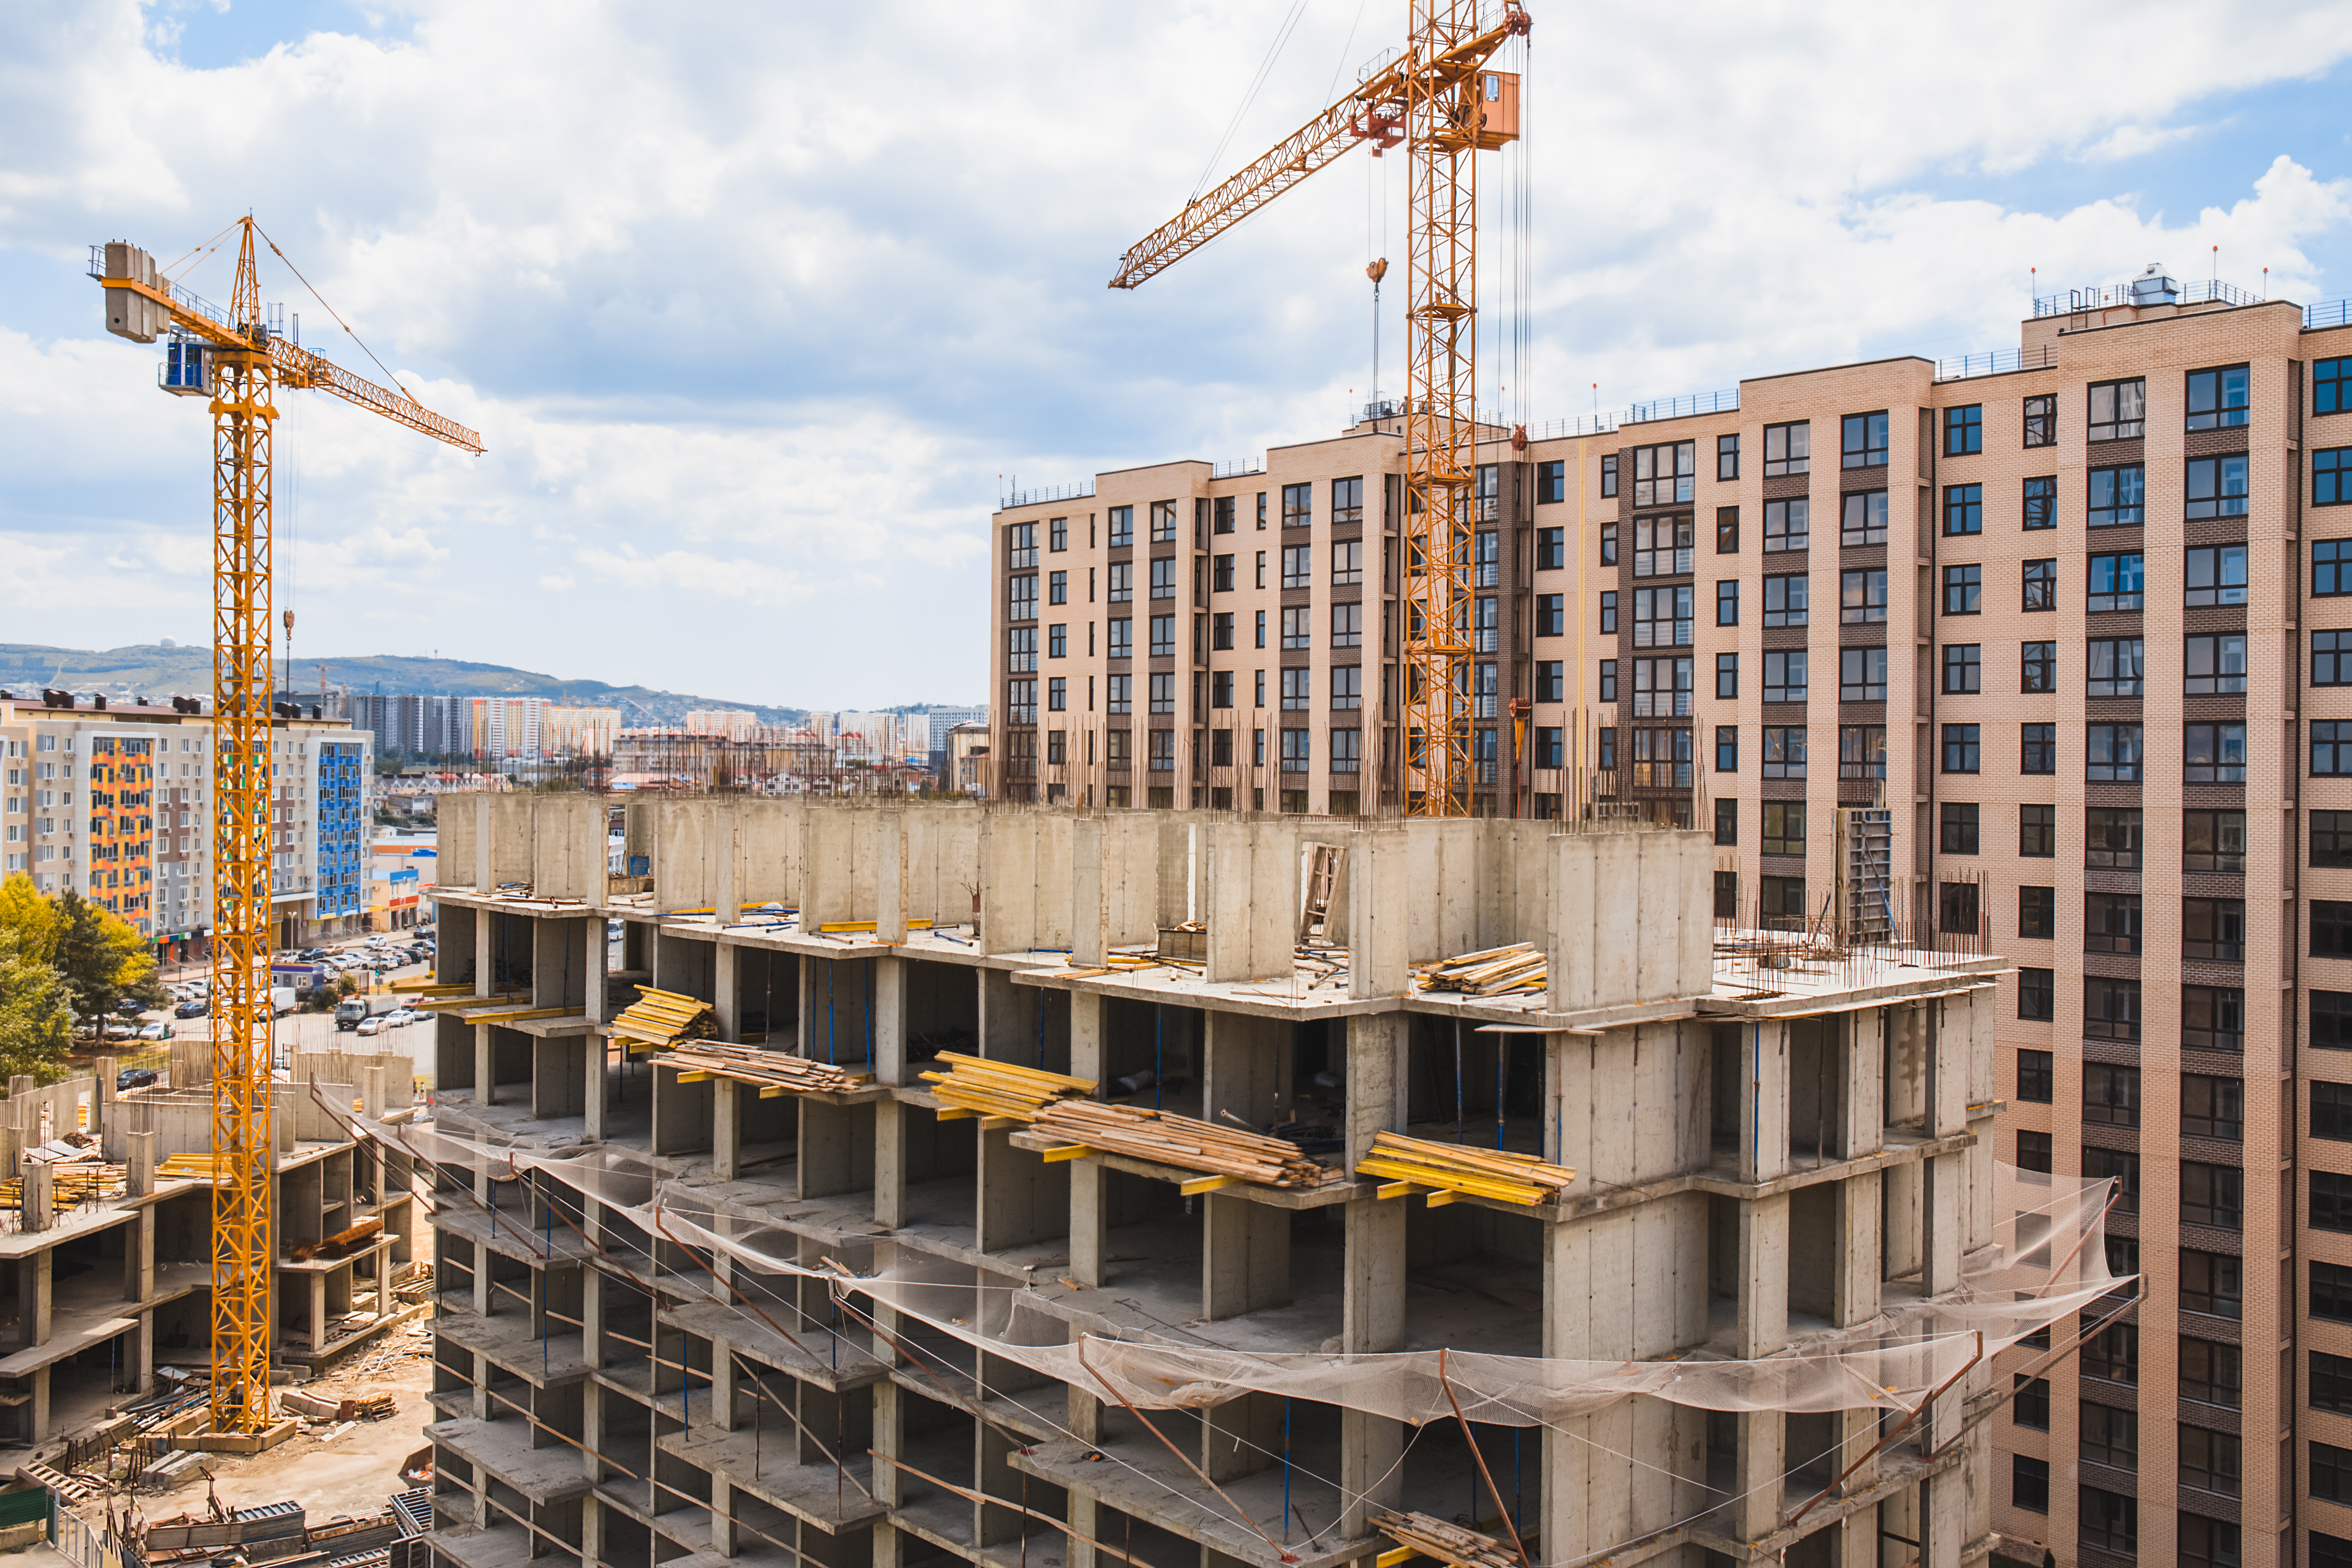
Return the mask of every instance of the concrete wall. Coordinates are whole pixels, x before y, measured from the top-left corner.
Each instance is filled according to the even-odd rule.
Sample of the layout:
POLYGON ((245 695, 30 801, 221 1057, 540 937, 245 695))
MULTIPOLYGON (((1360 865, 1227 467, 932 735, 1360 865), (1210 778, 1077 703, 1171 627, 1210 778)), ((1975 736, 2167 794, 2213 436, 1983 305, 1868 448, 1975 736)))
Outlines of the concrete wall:
POLYGON ((608 807, 604 796, 586 793, 518 796, 531 806, 530 847, 532 891, 539 897, 601 900, 605 893, 608 862, 608 807))
POLYGON ((1706 994, 1712 987, 1711 837, 1704 832, 1566 834, 1549 840, 1554 878, 1549 974, 1550 1005, 1556 1011, 1628 1005, 1706 994))

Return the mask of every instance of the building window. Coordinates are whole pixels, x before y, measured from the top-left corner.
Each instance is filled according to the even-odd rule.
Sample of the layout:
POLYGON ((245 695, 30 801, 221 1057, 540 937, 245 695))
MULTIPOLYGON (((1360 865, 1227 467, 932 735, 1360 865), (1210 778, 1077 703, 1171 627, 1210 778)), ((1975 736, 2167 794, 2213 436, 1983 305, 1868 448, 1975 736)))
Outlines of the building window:
MULTIPOLYGON (((2312 1497, 2339 1504, 2352 1504, 2352 1450, 2313 1440, 2308 1443, 2308 1487, 2312 1497)), ((2347 1551, 2347 1557, 2352 1557, 2352 1551, 2347 1551)))
POLYGON ((1059 605, 1067 604, 1067 571, 1059 570, 1049 573, 1048 603, 1059 605))
POLYGON ((1848 647, 1840 650, 1840 700, 1849 702, 1883 702, 1886 700, 1886 649, 1880 647, 1848 647))
MULTIPOLYGON (((1716 772, 1735 774, 1738 770, 1739 736, 1738 727, 1731 725, 1717 725, 1715 731, 1716 744, 1716 772)), ((1722 821, 1718 816, 1718 827, 1722 821)))
POLYGON ((1686 574, 1693 571, 1694 523, 1690 516, 1638 519, 1634 524, 1634 552, 1633 569, 1634 577, 1686 574))
POLYGON ((2085 1401, 2079 1406, 2081 1458, 2127 1471, 2137 1469, 2137 1415, 2132 1410, 2085 1401))
POLYGON ((2086 752, 2086 779, 2090 782, 2115 783, 2138 783, 2142 775, 2143 726, 2136 724, 2094 724, 2087 726, 2086 752))
POLYGON ((1941 771, 1946 773, 1974 773, 1979 772, 1980 752, 1980 726, 1974 724, 1948 724, 1943 726, 1943 762, 1941 771))
POLYGON ((1634 466, 1634 507, 1685 504, 1692 500, 1696 462, 1696 442, 1683 442, 1633 448, 1634 466))
POLYGON ((1171 715, 1175 710, 1175 676, 1171 673, 1156 673, 1149 676, 1149 712, 1157 715, 1171 715))
POLYGON ((2187 416, 2185 428, 2193 431, 2246 425, 2249 417, 2250 367, 2242 364, 2192 372, 2187 376, 2187 416))
POLYGON ((1809 579, 1801 574, 1765 576, 1762 581, 1764 602, 1762 625, 1766 627, 1801 626, 1808 624, 1809 598, 1809 579))
POLYGON ((1331 605, 1331 647, 1337 648, 1360 647, 1362 639, 1361 624, 1362 605, 1357 602, 1331 605))
POLYGON ((1719 483, 1736 480, 1739 475, 1740 437, 1735 433, 1717 436, 1717 477, 1719 483))
POLYGON ((1150 657, 1156 658, 1172 658, 1175 654, 1175 632, 1176 617, 1171 615, 1156 615, 1150 617, 1150 657))
POLYGON ((1888 415, 1884 410, 1871 413, 1847 416, 1842 419, 1842 468, 1850 468, 1883 466, 1888 462, 1888 415))
POLYGON ((1363 542, 1358 539, 1333 542, 1330 550, 1332 566, 1331 582, 1334 586, 1358 586, 1363 582, 1362 561, 1363 542))
MULTIPOLYGON (((2021 1102, 2052 1103, 2054 1093, 2054 1053, 2043 1050, 2020 1049, 2018 1054, 2017 1094, 2021 1102)), ((2049 970, 2022 970, 2020 982, 2020 1018, 2043 1021, 2051 1017, 2049 970), (2038 977, 2032 986, 2029 999, 2028 975, 2038 977)))
POLYGON ((2247 547, 2243 543, 2189 549, 2185 570, 2185 604, 2189 607, 2207 607, 2247 604, 2248 563, 2247 547))
POLYGON ((1738 655, 1735 653, 1718 653, 1716 657, 1716 693, 1718 700, 1736 700, 1738 695, 1738 655))
POLYGON ((1552 460, 1538 464, 1536 497, 1536 504, 1550 504, 1562 502, 1565 499, 1565 463, 1561 460, 1552 460))
POLYGON ((2137 980, 2095 977, 2085 980, 2084 1028, 2085 1037, 2136 1041, 2140 1037, 2140 987, 2137 980))
POLYGON ((2245 851, 2245 814, 2242 810, 2195 809, 2184 811, 2183 871, 2230 874, 2243 874, 2245 851))
POLYGON ((1839 776, 1841 780, 1861 780, 1884 779, 1885 775, 1885 727, 1882 725, 1842 725, 1839 731, 1839 776))
POLYGON ((2313 1408, 2337 1414, 2352 1414, 2352 1359, 2315 1351, 2310 1352, 2308 1384, 2310 1404, 2313 1408))
POLYGON ((1599 530, 1599 564, 1604 566, 1617 565, 1619 558, 1617 523, 1603 523, 1599 530))
POLYGON ((2246 515, 2248 507, 2248 458, 2243 453, 2190 459, 2187 466, 2186 489, 2186 516, 2191 520, 2246 515))
POLYGON ((1844 624, 1865 624, 1883 623, 1886 618, 1888 574, 1883 570, 1846 571, 1841 574, 1841 621, 1844 624))
POLYGON ((2320 414, 2352 411, 2352 356, 2316 360, 2314 364, 2314 413, 2320 414))
POLYGON ((2086 644, 2087 695, 2096 698, 2125 698, 2143 696, 2144 680, 2144 643, 2142 638, 2092 638, 2086 644))
POLYGON ((1616 766, 1616 727, 1603 726, 1597 731, 1596 744, 1596 766, 1602 771, 1613 770, 1616 766))
POLYGON ((1738 824, 1739 819, 1737 800, 1718 798, 1715 804, 1714 842, 1717 847, 1737 847, 1738 843, 1738 824))
POLYGON ((1948 694, 1975 694, 1981 690, 1981 645, 1946 645, 1943 653, 1943 691, 1948 694))
POLYGON ((2030 889, 2029 885, 2018 888, 2018 936, 2029 936, 2045 942, 2058 934, 2058 889, 2030 889))
POLYGON ((2311 813, 2309 864, 2314 867, 2352 867, 2352 812, 2315 810, 2311 813))
POLYGON ((2084 951, 2127 954, 2140 952, 2142 901, 2139 895, 2105 892, 2085 893, 2084 951))
POLYGON ((2352 1268, 2314 1260, 2310 1264, 2309 1290, 2309 1312, 2313 1318, 2341 1322, 2352 1322, 2352 1268))
MULTIPOLYGON (((2185 689, 2188 695, 2217 695, 2243 692, 2246 689, 2246 640, 2243 632, 2189 637, 2185 646, 2185 689)), ((2352 652, 2352 640, 2347 640, 2347 650, 2352 652)))
POLYGON ((2085 439, 2095 442, 2139 437, 2143 433, 2145 405, 2145 380, 2140 378, 2094 384, 2088 388, 2088 425, 2085 439))
POLYGON ((1217 710, 1231 710, 1234 706, 1234 671, 1213 671, 1211 676, 1211 708, 1217 710))
POLYGON ((1536 728, 1533 759, 1533 766, 1542 769, 1557 769, 1564 766, 1564 728, 1556 726, 1536 728))
POLYGON ((1132 562, 1118 562, 1108 564, 1107 595, 1110 603, 1132 602, 1132 562))
POLYGON ((2024 858, 2055 858, 2055 805, 2026 805, 2020 807, 2020 857, 2024 858))
POLYGON ((2087 525, 2092 528, 2137 525, 2144 522, 2144 468, 2138 464, 2090 469, 2087 489, 2088 504, 2087 525))
POLYGON ((2310 772, 2315 776, 2352 776, 2352 721, 2315 721, 2311 724, 2311 754, 2310 772))
MULTIPOLYGON (((2082 1351, 2084 1373, 2117 1384, 2137 1384, 2139 1380, 2138 1329, 2137 1323, 2116 1321, 2088 1337, 2082 1351)), ((2137 1155, 2126 1154, 2122 1157, 2128 1162, 2128 1173, 2109 1172, 2124 1184, 2120 1190, 2136 1196, 2137 1189, 2137 1155)), ((2126 1205, 2117 1202, 2119 1210, 2126 1205)), ((2114 1151, 2096 1151, 2106 1154, 2114 1151)))
POLYGON ((2352 957, 2352 903, 2315 900, 2311 901, 2311 955, 2316 957, 2352 957))
POLYGON ((1672 729, 1643 727, 1633 730, 1633 784, 1635 787, 1671 788, 1687 787, 1691 784, 1693 733, 1687 727, 1672 729))
POLYGON ((1764 503, 1763 548, 1764 552, 1805 551, 1809 545, 1809 500, 1802 497, 1769 500, 1764 503))
POLYGON ((1769 802, 1763 803, 1761 854, 1780 856, 1803 856, 1806 825, 1806 805, 1800 802, 1769 802))
POLYGON ((2314 597, 2345 596, 2352 594, 2352 539, 2315 541, 2313 545, 2313 584, 2311 591, 2314 597))
POLYGON ((2242 1078, 2186 1073, 2182 1077, 2181 1129, 2188 1135, 2233 1142, 2243 1141, 2244 1089, 2242 1078))
POLYGON ((2053 692, 2056 689, 2056 643, 2053 641, 2034 641, 2021 644, 2021 690, 2025 692, 2053 692))
POLYGON ((1311 606, 1286 606, 1281 612, 1281 648, 1287 650, 1298 650, 1311 647, 1311 606))
POLYGON ((1359 476, 1332 479, 1331 484, 1332 525, 1336 527, 1358 525, 1362 521, 1363 479, 1359 476))
POLYGON ((1361 667, 1354 665, 1332 666, 1329 674, 1331 707, 1335 710, 1360 710, 1361 706, 1361 667))
POLYGON ((1765 429, 1765 477, 1778 477, 1809 472, 1810 428, 1807 421, 1767 426, 1765 429))
POLYGON ((2234 1256, 2184 1249, 2180 1255, 2179 1309, 2235 1321, 2242 1314, 2242 1259, 2234 1256))
MULTIPOLYGON (((1037 661, 1036 630, 1034 626, 1009 628, 1007 632, 1008 670, 1016 673, 1034 672, 1037 661)), ((102 828, 94 822, 92 833, 101 832, 102 828)))
POLYGON ((1303 729, 1283 729, 1280 732, 1280 771, 1286 773, 1308 772, 1311 759, 1311 732, 1303 729))
MULTIPOLYGON (((2179 1568, 2241 1568, 2241 1531, 2239 1524, 2184 1511, 2179 1514, 2177 1559, 2179 1568)), ((2185 1485, 2200 1484, 2190 1480, 2190 1434, 2201 1429, 2182 1428, 2182 1479, 2185 1485)), ((2239 1439, 2231 1434, 2202 1433, 2209 1445, 2227 1445, 2233 1466, 2239 1439)), ((2232 1474, 2228 1495, 2236 1495, 2236 1479, 2232 1474)))
POLYGON ((2049 1385, 2045 1378, 2028 1379, 2018 1373, 2015 1385, 2016 1393, 2012 1404, 2012 1419, 2017 1426, 2045 1432, 2050 1429, 2049 1385))
POLYGON ((1941 853, 1959 855, 1974 855, 1979 853, 1979 806, 1973 803, 1945 802, 1941 804, 1939 842, 1941 853))
POLYGON ((2056 442, 2057 398, 2053 395, 2038 395, 2023 399, 2023 447, 2030 448, 2055 446, 2056 442))
POLYGON ((1763 731, 1762 777, 1801 779, 1806 777, 1806 730, 1799 726, 1766 726, 1763 731))
POLYGON ((2312 684, 2315 686, 2335 686, 2352 685, 2352 630, 2330 630, 2312 632, 2312 684))
POLYGON ((1717 921, 1735 921, 1738 916, 1738 872, 1718 870, 1713 874, 1713 914, 1717 921))
POLYGON ((2352 1233, 2352 1174, 2311 1172, 2309 1191, 2309 1223, 2313 1228, 2339 1233, 2352 1233))
POLYGON ((1285 545, 1281 552, 1281 587, 1285 589, 1306 589, 1312 585, 1311 544, 1285 545))
POLYGON ((1716 625, 1736 626, 1739 622, 1739 583, 1736 580, 1724 580, 1717 583, 1716 599, 1716 625))
POLYGON ((2023 479, 2022 511, 2022 527, 2029 531, 2056 527, 2057 482, 2054 477, 2043 476, 2023 479))
POLYGON ((2237 1345, 2184 1337, 2179 1341, 2179 1393, 2182 1398, 2220 1407, 2239 1408, 2242 1398, 2242 1358, 2237 1345))
POLYGON ((1131 713, 1131 675, 1115 674, 1107 677, 1106 692, 1106 712, 1112 715, 1124 715, 1131 713))
POLYGON ((2352 504, 2352 447, 2315 451, 2313 497, 2315 505, 2329 506, 2352 504))
POLYGON ((1066 678, 1055 677, 1048 679, 1048 711, 1066 711, 1066 678))
POLYGON ((1037 614, 1037 576, 1034 574, 1025 574, 1008 578, 1008 619, 1016 621, 1034 620, 1037 614))
POLYGON ((2052 1169, 2053 1138, 2049 1133, 2021 1131, 2016 1136, 2016 1164, 2021 1170, 2049 1173, 2052 1169))
POLYGON ((1599 631, 1601 636, 1613 636, 1617 634, 1618 606, 1618 594, 1612 590, 1600 594, 1599 616, 1599 631))
POLYGON ((1633 661, 1633 712, 1635 717, 1689 717, 1692 709, 1693 661, 1687 658, 1639 658, 1633 661))
POLYGON ((1759 915, 1762 927, 1768 930, 1803 930, 1808 923, 1805 881, 1802 878, 1764 876, 1759 879, 1759 915))
POLYGON ((1281 489, 1281 524, 1283 528, 1307 527, 1312 524, 1312 484, 1284 485, 1281 489))
POLYGON ((1735 505, 1717 507, 1716 521, 1716 552, 1718 555, 1738 553, 1739 547, 1739 508, 1735 505))
MULTIPOLYGON (((1981 612, 1982 566, 1975 564, 1946 566, 1943 570, 1944 595, 1944 614, 1949 616, 1974 615, 1981 612)), ((1883 604, 1884 573, 1878 574, 1881 581, 1882 611, 1876 619, 1884 619, 1883 604)))
POLYGON ((1615 454, 1601 457, 1600 474, 1601 496, 1604 499, 1616 497, 1619 493, 1619 458, 1615 454))
POLYGON ((2242 1230, 2243 1210, 2243 1174, 2237 1167, 2184 1161, 2179 1169, 2181 1218, 2186 1223, 2229 1230, 2242 1230))
POLYGON ((1536 569, 1539 571, 1565 569, 1564 528, 1547 528, 1537 530, 1536 556, 1536 569))
POLYGON ((1843 497, 1840 542, 1845 546, 1884 545, 1887 539, 1887 492, 1883 490, 1850 492, 1843 497))
POLYGON ((1970 535, 1981 533, 1983 521, 1982 486, 1979 483, 1945 486, 1944 532, 1948 535, 1970 535))
POLYGON ((2245 777, 2245 726, 2242 723, 2185 724, 2184 729, 2185 782, 2194 784, 2243 784, 2245 777))
POLYGON ((1801 703, 1808 700, 1808 653, 1802 650, 1764 652, 1764 681, 1763 700, 1768 703, 1801 703))
POLYGON ((1692 642, 1693 589, 1687 585, 1634 590, 1633 626, 1633 646, 1637 647, 1689 647, 1692 642))
POLYGON ((1939 930, 1945 933, 1974 935, 1979 930, 1979 887, 1975 882, 1944 882, 1939 887, 1939 930))
POLYGON ((2243 991, 2237 987, 2186 986, 2182 987, 2182 1044, 2184 1048, 2226 1053, 2243 1052, 2243 991))
POLYGON ((1557 637, 1564 635, 1564 594, 1536 595, 1535 601, 1535 635, 1538 637, 1557 637))
POLYGON ((1945 456, 1970 455, 1982 451, 1982 409, 1980 404, 1948 408, 1945 412, 1945 456))

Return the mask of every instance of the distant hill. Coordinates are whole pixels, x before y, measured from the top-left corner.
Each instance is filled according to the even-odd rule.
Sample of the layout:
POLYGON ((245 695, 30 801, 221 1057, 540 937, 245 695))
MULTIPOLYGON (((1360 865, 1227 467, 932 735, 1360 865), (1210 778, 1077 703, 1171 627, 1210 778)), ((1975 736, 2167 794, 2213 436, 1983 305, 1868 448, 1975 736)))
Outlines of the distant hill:
MULTIPOLYGON (((809 710, 583 679, 569 679, 494 664, 381 655, 310 658, 297 655, 292 683, 298 690, 317 690, 318 664, 326 663, 328 685, 354 692, 531 696, 584 705, 617 707, 628 727, 673 722, 693 709, 723 708, 748 709, 768 723, 804 722, 809 710)), ((210 694, 213 678, 209 647, 144 645, 91 652, 33 645, 0 644, 0 688, 24 695, 52 688, 106 694, 110 698, 210 694)))

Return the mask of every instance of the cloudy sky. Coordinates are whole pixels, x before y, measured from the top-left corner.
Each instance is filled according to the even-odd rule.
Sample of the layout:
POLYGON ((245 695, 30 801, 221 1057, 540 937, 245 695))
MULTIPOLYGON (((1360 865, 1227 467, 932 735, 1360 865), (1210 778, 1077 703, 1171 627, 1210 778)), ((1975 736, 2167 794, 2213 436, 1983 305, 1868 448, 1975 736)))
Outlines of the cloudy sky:
MULTIPOLYGON (((751 700, 826 707, 981 698, 985 521, 1000 493, 1160 458, 1236 458, 1334 431, 1371 380, 1368 255, 1403 254, 1402 161, 1352 155, 1139 292, 1104 288, 1122 248, 1317 109, 1405 29, 1406 0, 602 4, 593 0, 18 0, 0 5, 0 640, 91 647, 209 637, 207 419, 154 387, 159 352, 105 335, 88 245, 124 237, 169 262, 248 209, 362 340, 427 405, 484 432, 488 455, 468 458, 318 395, 287 395, 278 432, 279 597, 299 612, 298 656, 430 653, 751 700)), ((1489 331, 1523 310, 1533 350, 1514 387, 1490 353, 1482 404, 1508 398, 1547 419, 1850 358, 2011 346, 2035 268, 2045 289, 2119 280, 2150 261, 2239 283, 2305 301, 2352 295, 2352 5, 1713 4, 1612 8, 1532 0, 1528 142, 1489 165, 1491 244, 1489 331), (1525 216, 1501 199, 1525 158, 1525 216)), ((266 267, 263 293, 301 316, 304 342, 383 379, 289 273, 266 267)), ((180 275, 226 301, 224 253, 180 275)))

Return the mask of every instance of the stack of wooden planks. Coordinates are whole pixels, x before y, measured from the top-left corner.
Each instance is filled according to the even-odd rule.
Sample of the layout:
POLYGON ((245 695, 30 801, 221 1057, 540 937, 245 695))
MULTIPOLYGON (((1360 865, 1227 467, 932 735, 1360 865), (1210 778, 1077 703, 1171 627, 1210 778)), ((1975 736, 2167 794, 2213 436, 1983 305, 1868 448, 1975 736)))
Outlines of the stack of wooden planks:
POLYGON ((937 1059, 950 1067, 947 1072, 925 1071, 920 1078, 933 1085, 936 1096, 957 1110, 986 1117, 1005 1117, 1027 1123, 1057 1100, 1089 1098, 1096 1087, 1094 1081, 942 1050, 937 1059))
POLYGON ((461 985, 443 994, 431 994, 410 1005, 417 1011, 459 1011, 503 1005, 530 1007, 530 998, 527 992, 504 993, 485 996, 474 995, 469 988, 461 985))
POLYGON ((157 1167, 156 1174, 159 1179, 204 1181, 208 1183, 216 1181, 220 1172, 220 1160, 216 1152, 176 1153, 165 1158, 157 1167))
POLYGON ((1400 1543, 1432 1558, 1464 1568, 1522 1568, 1522 1559, 1505 1543, 1494 1538, 1425 1514, 1374 1509, 1368 1515, 1369 1523, 1400 1543))
POLYGON ((296 1243, 289 1250, 290 1258, 298 1262, 317 1258, 340 1259, 378 1237, 383 1228, 380 1218, 368 1218, 347 1229, 316 1241, 306 1240, 296 1243))
POLYGON ((1113 1153, 1220 1176, 1287 1188, 1314 1187, 1339 1177, 1286 1141, 1174 1114, 1080 1100, 1065 1100, 1046 1105, 1036 1116, 1032 1130, 1070 1149, 1113 1153))
POLYGON ((697 1040, 670 1048, 661 1058, 663 1065, 678 1067, 680 1083, 723 1078, 758 1085, 763 1099, 792 1093, 841 1091, 856 1089, 867 1080, 867 1076, 793 1054, 712 1040, 697 1040))
POLYGON ((1433 1193, 1432 1205, 1451 1201, 1454 1194, 1489 1198, 1531 1207, 1555 1202, 1559 1193, 1575 1181, 1576 1172, 1527 1154, 1422 1140, 1385 1131, 1376 1134, 1370 1153, 1357 1165, 1357 1173, 1383 1180, 1381 1197, 1402 1196, 1424 1189, 1433 1193))
MULTIPOLYGON (((126 1189, 126 1168, 93 1159, 86 1162, 51 1163, 51 1210, 64 1211, 88 1201, 122 1195, 126 1189)), ((0 1209, 19 1209, 22 1205, 22 1180, 16 1177, 0 1183, 0 1209)))
POLYGON ((656 1048, 671 1048, 682 1041, 715 1038, 719 1031, 712 1005, 693 997, 638 985, 639 1000, 615 1017, 610 1029, 613 1038, 656 1048))
POLYGON ((1477 997, 1543 990, 1548 985, 1548 959, 1533 943, 1523 942, 1457 955, 1420 968, 1419 989, 1427 992, 1451 992, 1477 997))

